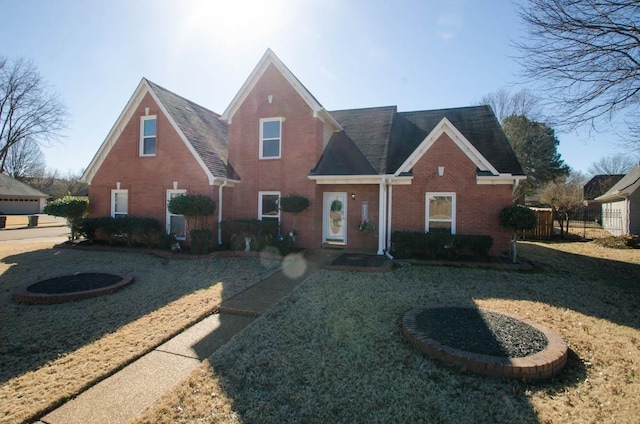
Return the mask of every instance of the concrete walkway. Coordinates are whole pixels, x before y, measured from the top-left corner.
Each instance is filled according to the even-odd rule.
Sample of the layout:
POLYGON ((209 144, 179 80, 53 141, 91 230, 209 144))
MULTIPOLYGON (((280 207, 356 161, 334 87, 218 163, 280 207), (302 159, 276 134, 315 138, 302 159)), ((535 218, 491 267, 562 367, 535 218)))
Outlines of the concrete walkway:
POLYGON ((268 309, 277 303, 310 276, 340 253, 340 251, 322 250, 306 251, 304 255, 295 260, 285 261, 281 270, 221 304, 218 312, 201 321, 134 362, 112 376, 102 381, 41 419, 41 423, 52 424, 72 424, 79 423, 107 424, 127 423, 156 402, 165 392, 169 391, 192 372, 199 364, 268 309))

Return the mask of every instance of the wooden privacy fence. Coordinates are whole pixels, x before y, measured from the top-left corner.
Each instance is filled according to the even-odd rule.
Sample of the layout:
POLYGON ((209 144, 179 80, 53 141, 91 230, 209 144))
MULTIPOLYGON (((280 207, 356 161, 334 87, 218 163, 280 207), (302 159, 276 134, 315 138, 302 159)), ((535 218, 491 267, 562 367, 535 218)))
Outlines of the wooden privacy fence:
POLYGON ((525 239, 551 239, 553 231, 553 210, 550 208, 532 208, 531 209, 536 212, 537 224, 536 228, 532 230, 522 231, 519 235, 520 238, 525 239))

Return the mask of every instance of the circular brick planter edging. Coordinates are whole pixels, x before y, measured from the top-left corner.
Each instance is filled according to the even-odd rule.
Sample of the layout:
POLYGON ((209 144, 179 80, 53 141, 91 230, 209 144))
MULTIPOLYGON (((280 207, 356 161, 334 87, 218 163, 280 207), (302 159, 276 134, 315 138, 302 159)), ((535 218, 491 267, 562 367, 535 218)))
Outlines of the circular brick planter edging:
POLYGON ((110 285, 94 289, 62 293, 45 293, 28 291, 28 288, 40 282, 56 278, 64 277, 65 275, 50 277, 40 281, 26 285, 18 287, 14 290, 13 300, 20 303, 31 304, 52 304, 68 302, 99 296, 112 293, 130 284, 134 281, 133 277, 128 275, 113 273, 95 272, 97 273, 114 275, 120 277, 120 281, 110 285))
POLYGON ((567 363, 568 355, 568 347, 564 340, 555 332, 539 324, 513 315, 483 308, 479 308, 485 311, 500 314, 520 321, 536 329, 544 334, 548 341, 548 345, 541 351, 525 357, 500 357, 475 353, 443 345, 437 341, 429 338, 417 328, 416 321, 417 316, 429 309, 454 307, 463 308, 468 306, 456 305, 437 305, 435 306, 416 308, 406 313, 403 318, 402 325, 402 331, 407 340, 424 354, 450 365, 458 365, 470 371, 484 375, 495 377, 515 378, 526 380, 536 380, 549 379, 561 371, 567 363))

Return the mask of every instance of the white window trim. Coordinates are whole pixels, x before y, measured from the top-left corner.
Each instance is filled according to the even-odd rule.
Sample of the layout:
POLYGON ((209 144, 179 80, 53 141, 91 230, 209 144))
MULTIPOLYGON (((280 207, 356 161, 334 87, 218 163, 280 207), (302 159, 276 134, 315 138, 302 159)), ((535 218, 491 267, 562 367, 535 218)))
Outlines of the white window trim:
MULTIPOLYGON (((259 133, 260 131, 259 140, 259 159, 269 160, 272 159, 280 159, 282 153, 283 131, 283 126, 282 124, 284 119, 281 117, 277 117, 273 118, 260 118, 260 126, 259 133), (263 143, 265 140, 263 137, 263 127, 265 122, 275 122, 275 121, 279 122, 280 126, 279 148, 277 156, 271 156, 265 157, 263 154, 263 143)), ((274 138, 269 138, 268 140, 277 140, 274 138)))
POLYGON ((157 152, 158 130, 158 124, 157 120, 156 115, 150 115, 146 116, 142 116, 140 119, 140 127, 139 150, 139 156, 144 157, 151 157, 156 156, 157 152), (144 131, 144 124, 146 120, 156 120, 156 132, 154 136, 155 140, 155 151, 156 153, 152 154, 144 154, 144 138, 145 140, 144 131))
MULTIPOLYGON (((281 199, 281 192, 279 191, 259 191, 258 194, 258 219, 262 221, 263 217, 262 210, 263 196, 268 195, 277 195, 279 200, 281 199)), ((280 223, 281 216, 281 212, 278 204, 278 213, 277 215, 278 223, 280 223)), ((272 216, 267 216, 270 217, 274 217, 272 216)))
POLYGON ((129 201, 128 190, 126 189, 112 189, 111 192, 111 217, 114 218, 116 217, 115 204, 115 200, 116 194, 127 194, 127 210, 126 214, 119 213, 116 215, 123 215, 128 216, 129 214, 129 201))
POLYGON ((425 196, 425 232, 429 232, 429 225, 430 221, 439 222, 451 222, 451 234, 456 234, 456 192, 427 192, 425 196), (432 196, 448 196, 452 198, 452 207, 451 220, 429 220, 429 206, 430 205, 429 198, 432 196))
MULTIPOLYGON (((168 205, 171 194, 186 194, 187 190, 185 189, 167 189, 166 192, 166 204, 167 202, 166 211, 166 226, 165 230, 168 235, 170 232, 170 218, 173 216, 182 216, 184 215, 173 214, 169 212, 168 205)), ((185 221, 185 237, 176 237, 176 240, 182 241, 186 239, 186 234, 188 230, 186 223, 186 218, 185 221)))

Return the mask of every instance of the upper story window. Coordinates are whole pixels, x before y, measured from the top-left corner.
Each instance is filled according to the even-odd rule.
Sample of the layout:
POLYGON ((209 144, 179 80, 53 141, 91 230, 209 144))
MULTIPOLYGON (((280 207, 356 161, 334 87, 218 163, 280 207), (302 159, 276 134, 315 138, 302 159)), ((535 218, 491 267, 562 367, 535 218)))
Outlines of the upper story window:
POLYGON ((456 234, 456 197, 455 193, 426 193, 426 219, 425 232, 443 232, 449 234, 456 234))
POLYGON ((260 150, 259 155, 260 159, 277 159, 281 157, 282 127, 282 118, 268 118, 260 120, 260 150))
POLYGON ((141 118, 140 139, 140 156, 155 156, 156 152, 157 121, 156 116, 145 116, 141 118))
POLYGON ((128 190, 111 190, 111 216, 114 218, 126 217, 128 214, 128 190))

